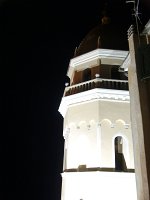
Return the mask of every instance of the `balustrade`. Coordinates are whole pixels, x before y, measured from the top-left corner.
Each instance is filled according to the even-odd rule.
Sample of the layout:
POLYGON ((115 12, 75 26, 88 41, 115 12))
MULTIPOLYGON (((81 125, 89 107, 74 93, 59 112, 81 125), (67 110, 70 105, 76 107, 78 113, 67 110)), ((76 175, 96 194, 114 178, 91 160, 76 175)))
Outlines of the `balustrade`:
POLYGON ((95 79, 81 83, 67 87, 65 89, 64 96, 66 96, 78 93, 89 90, 96 88, 112 89, 119 90, 128 90, 128 82, 127 80, 123 80, 107 79, 97 78, 95 79))

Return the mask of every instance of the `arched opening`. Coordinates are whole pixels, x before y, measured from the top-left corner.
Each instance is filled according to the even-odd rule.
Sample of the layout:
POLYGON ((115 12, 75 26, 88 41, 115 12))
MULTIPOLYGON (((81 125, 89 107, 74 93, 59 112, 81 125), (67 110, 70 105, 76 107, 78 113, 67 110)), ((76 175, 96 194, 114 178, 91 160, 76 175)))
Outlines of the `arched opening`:
POLYGON ((115 149, 115 170, 118 171, 127 171, 127 168, 123 152, 123 138, 121 136, 117 136, 114 141, 115 145, 114 143, 115 149))
POLYGON ((83 73, 83 82, 86 81, 92 80, 91 79, 91 68, 88 68, 84 70, 83 73))

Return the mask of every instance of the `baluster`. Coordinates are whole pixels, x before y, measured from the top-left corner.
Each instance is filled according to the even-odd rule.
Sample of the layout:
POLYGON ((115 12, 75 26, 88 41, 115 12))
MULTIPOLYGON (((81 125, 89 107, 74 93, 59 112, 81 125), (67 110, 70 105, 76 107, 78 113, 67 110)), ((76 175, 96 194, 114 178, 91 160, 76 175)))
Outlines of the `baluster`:
POLYGON ((83 85, 80 85, 80 92, 84 91, 83 90, 83 85))
POLYGON ((97 82, 95 84, 94 80, 91 84, 91 89, 94 89, 96 87, 98 86, 96 86, 97 82))
POLYGON ((101 88, 103 84, 103 82, 102 81, 98 81, 98 87, 101 88))
POLYGON ((124 86, 123 82, 120 82, 120 89, 123 90, 124 90, 124 86))
POLYGON ((104 81, 102 80, 103 81, 99 84, 101 84, 101 88, 104 88, 104 81))
POLYGON ((110 81, 107 81, 107 88, 110 89, 110 81))
POLYGON ((95 88, 93 87, 98 88, 98 81, 94 82, 92 82, 92 87, 95 88))
POLYGON ((72 94, 75 94, 75 87, 73 87, 72 90, 72 94))
POLYGON ((85 84, 83 84, 83 91, 85 91, 85 84))
POLYGON ((88 84, 86 82, 85 89, 86 90, 88 90, 88 84))
POLYGON ((72 95, 72 88, 70 88, 70 95, 72 95))
POLYGON ((75 87, 74 92, 76 95, 77 91, 77 87, 75 87))
POLYGON ((107 88, 107 81, 104 80, 104 88, 107 88))
POLYGON ((120 91, 121 87, 121 82, 118 82, 118 88, 120 91))
POLYGON ((111 88, 114 89, 114 81, 111 81, 111 88))
POLYGON ((81 92, 81 84, 79 87, 79 92, 81 92))
POLYGON ((75 94, 78 93, 78 85, 75 89, 75 94))
POLYGON ((115 89, 119 89, 118 82, 115 81, 115 89))
POLYGON ((91 82, 87 83, 88 85, 88 90, 92 89, 91 88, 91 82))
POLYGON ((109 85, 110 89, 113 89, 112 84, 113 81, 109 81, 109 85))
POLYGON ((80 93, 80 84, 78 87, 78 93, 80 93))

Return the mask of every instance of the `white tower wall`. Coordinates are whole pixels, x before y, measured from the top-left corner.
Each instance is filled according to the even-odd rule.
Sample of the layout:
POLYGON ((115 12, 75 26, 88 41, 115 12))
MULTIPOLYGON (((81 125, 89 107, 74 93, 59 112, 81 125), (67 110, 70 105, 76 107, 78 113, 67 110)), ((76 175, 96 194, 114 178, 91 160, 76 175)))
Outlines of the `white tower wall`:
POLYGON ((64 119, 63 135, 65 140, 64 153, 64 162, 62 176, 62 200, 108 200, 112 199, 119 200, 137 200, 134 168, 134 164, 130 115, 130 99, 128 90, 126 86, 128 80, 117 80, 111 79, 111 65, 119 67, 124 62, 128 52, 110 50, 98 49, 78 57, 71 60, 68 71, 68 75, 71 81, 71 85, 66 87, 59 109, 64 119), (84 73, 87 67, 91 75, 91 79, 87 81, 84 80, 84 73), (101 76, 106 75, 108 79, 99 77, 94 77, 96 70, 106 73, 101 76), (95 64, 100 66, 93 67, 94 63, 95 64), (101 71, 101 64, 104 64, 101 71), (119 165, 121 162, 121 169, 119 165))
POLYGON ((69 129, 67 152, 65 159, 67 169, 73 168, 77 168, 81 165, 85 165, 88 167, 96 167, 111 168, 115 168, 115 156, 114 139, 118 136, 122 136, 123 140, 123 151, 126 163, 128 169, 134 169, 132 137, 130 126, 130 113, 129 102, 96 100, 92 101, 94 100, 74 105, 69 107, 66 114, 64 123, 64 127, 69 129))
POLYGON ((107 200, 113 199, 118 200, 125 200, 129 199, 132 200, 136 200, 137 198, 136 193, 135 178, 135 174, 133 173, 105 172, 100 172, 95 171, 97 172, 74 172, 64 173, 62 174, 63 180, 62 196, 62 200, 83 200, 100 200, 98 199, 107 200))

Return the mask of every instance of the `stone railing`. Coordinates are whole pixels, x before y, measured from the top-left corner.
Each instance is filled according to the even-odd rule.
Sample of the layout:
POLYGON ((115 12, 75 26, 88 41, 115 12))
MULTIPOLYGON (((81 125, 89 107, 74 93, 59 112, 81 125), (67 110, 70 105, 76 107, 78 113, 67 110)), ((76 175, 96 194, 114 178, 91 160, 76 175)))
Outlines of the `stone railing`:
POLYGON ((64 96, 67 96, 78 93, 89 90, 96 88, 112 89, 119 90, 128 90, 128 81, 126 80, 119 80, 111 79, 95 78, 97 79, 93 79, 89 81, 84 82, 74 85, 66 87, 64 92, 64 96))

